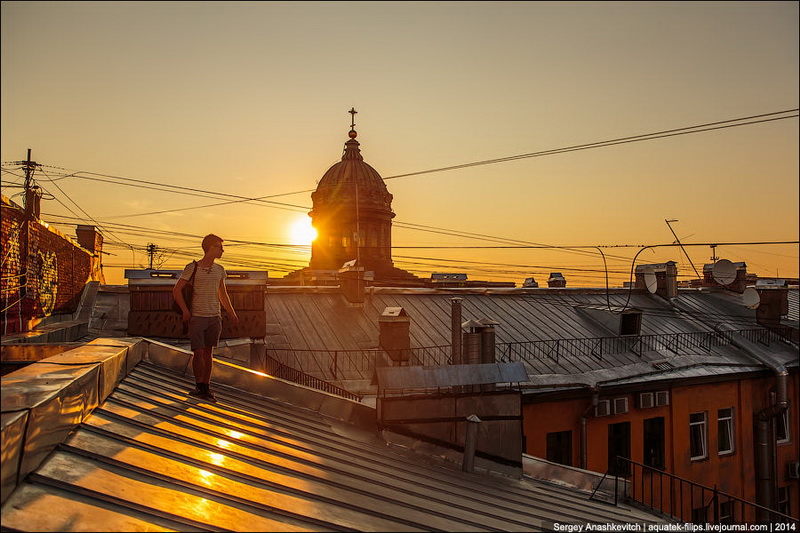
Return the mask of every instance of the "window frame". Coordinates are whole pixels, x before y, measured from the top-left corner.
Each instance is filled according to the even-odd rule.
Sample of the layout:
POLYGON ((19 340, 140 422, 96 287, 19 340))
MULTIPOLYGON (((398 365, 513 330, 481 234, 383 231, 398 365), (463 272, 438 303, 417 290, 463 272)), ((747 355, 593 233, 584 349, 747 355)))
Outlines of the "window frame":
POLYGON ((708 415, 707 410, 695 413, 690 413, 689 422, 689 441, 690 461, 699 461, 708 459, 708 415), (702 446, 701 455, 693 455, 693 446, 695 442, 694 427, 698 427, 700 432, 700 439, 699 444, 702 446), (692 418, 696 416, 702 416, 702 421, 693 421, 692 418))
POLYGON ((717 424, 718 434, 717 432, 718 455, 723 456, 733 455, 736 451, 735 426, 735 411, 733 407, 727 407, 729 408, 717 409, 717 424), (722 441, 721 437, 723 425, 727 427, 727 431, 729 440, 730 447, 727 449, 721 449, 722 441), (721 414, 725 411, 729 411, 728 415, 724 417, 721 414))

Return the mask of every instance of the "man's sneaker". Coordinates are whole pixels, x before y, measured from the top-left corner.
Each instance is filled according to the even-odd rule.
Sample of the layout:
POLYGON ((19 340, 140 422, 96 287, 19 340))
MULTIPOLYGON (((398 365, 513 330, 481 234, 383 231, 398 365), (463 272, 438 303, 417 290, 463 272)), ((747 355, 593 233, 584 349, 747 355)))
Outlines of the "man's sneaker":
POLYGON ((198 396, 202 399, 206 400, 210 402, 215 403, 217 402, 217 399, 213 393, 209 390, 205 391, 200 392, 198 396))
POLYGON ((197 397, 201 397, 202 393, 202 391, 197 387, 196 386, 193 390, 188 393, 190 396, 197 397))

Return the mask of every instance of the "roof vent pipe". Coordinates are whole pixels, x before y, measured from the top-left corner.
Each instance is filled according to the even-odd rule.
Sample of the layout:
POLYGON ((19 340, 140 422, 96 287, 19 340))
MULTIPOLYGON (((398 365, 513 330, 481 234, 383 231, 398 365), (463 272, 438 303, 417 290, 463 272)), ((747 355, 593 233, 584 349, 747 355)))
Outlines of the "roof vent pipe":
POLYGON ((461 333, 462 312, 461 302, 464 298, 454 297, 450 299, 451 303, 451 365, 462 364, 462 352, 461 333))

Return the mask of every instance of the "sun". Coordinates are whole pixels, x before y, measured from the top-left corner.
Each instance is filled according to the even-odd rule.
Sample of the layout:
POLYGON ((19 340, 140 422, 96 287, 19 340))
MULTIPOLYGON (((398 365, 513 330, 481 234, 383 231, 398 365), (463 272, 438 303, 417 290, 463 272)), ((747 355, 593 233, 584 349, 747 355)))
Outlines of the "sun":
POLYGON ((311 223, 311 219, 307 217, 303 217, 295 220, 291 225, 289 229, 289 233, 292 244, 309 245, 317 238, 317 232, 311 223))

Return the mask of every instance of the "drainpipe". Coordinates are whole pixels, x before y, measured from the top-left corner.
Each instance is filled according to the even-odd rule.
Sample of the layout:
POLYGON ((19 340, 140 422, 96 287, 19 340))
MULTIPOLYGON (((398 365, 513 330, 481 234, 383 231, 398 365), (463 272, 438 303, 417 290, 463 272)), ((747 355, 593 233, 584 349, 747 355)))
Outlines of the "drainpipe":
MULTIPOLYGON (((736 335, 728 335, 727 338, 736 346, 755 359, 772 369, 775 375, 775 392, 772 396, 770 405, 755 414, 755 455, 756 477, 756 503, 766 508, 777 509, 777 475, 775 462, 776 458, 776 445, 773 428, 775 418, 782 415, 788 408, 788 380, 789 374, 785 367, 771 360, 765 355, 760 347, 749 341, 736 335)), ((720 323, 715 326, 716 331, 724 332, 734 330, 734 327, 726 323, 720 323)), ((769 513, 759 510, 757 520, 762 523, 770 521, 769 513)))
POLYGON ((462 357, 462 348, 461 344, 462 340, 462 330, 461 326, 462 320, 462 311, 461 302, 464 298, 456 297, 450 298, 451 304, 451 364, 456 365, 463 364, 462 357))
POLYGON ((580 440, 581 468, 585 470, 588 469, 588 455, 587 432, 587 420, 593 413, 599 402, 599 388, 593 385, 590 389, 592 394, 590 406, 586 410, 581 417, 580 422, 580 440))

